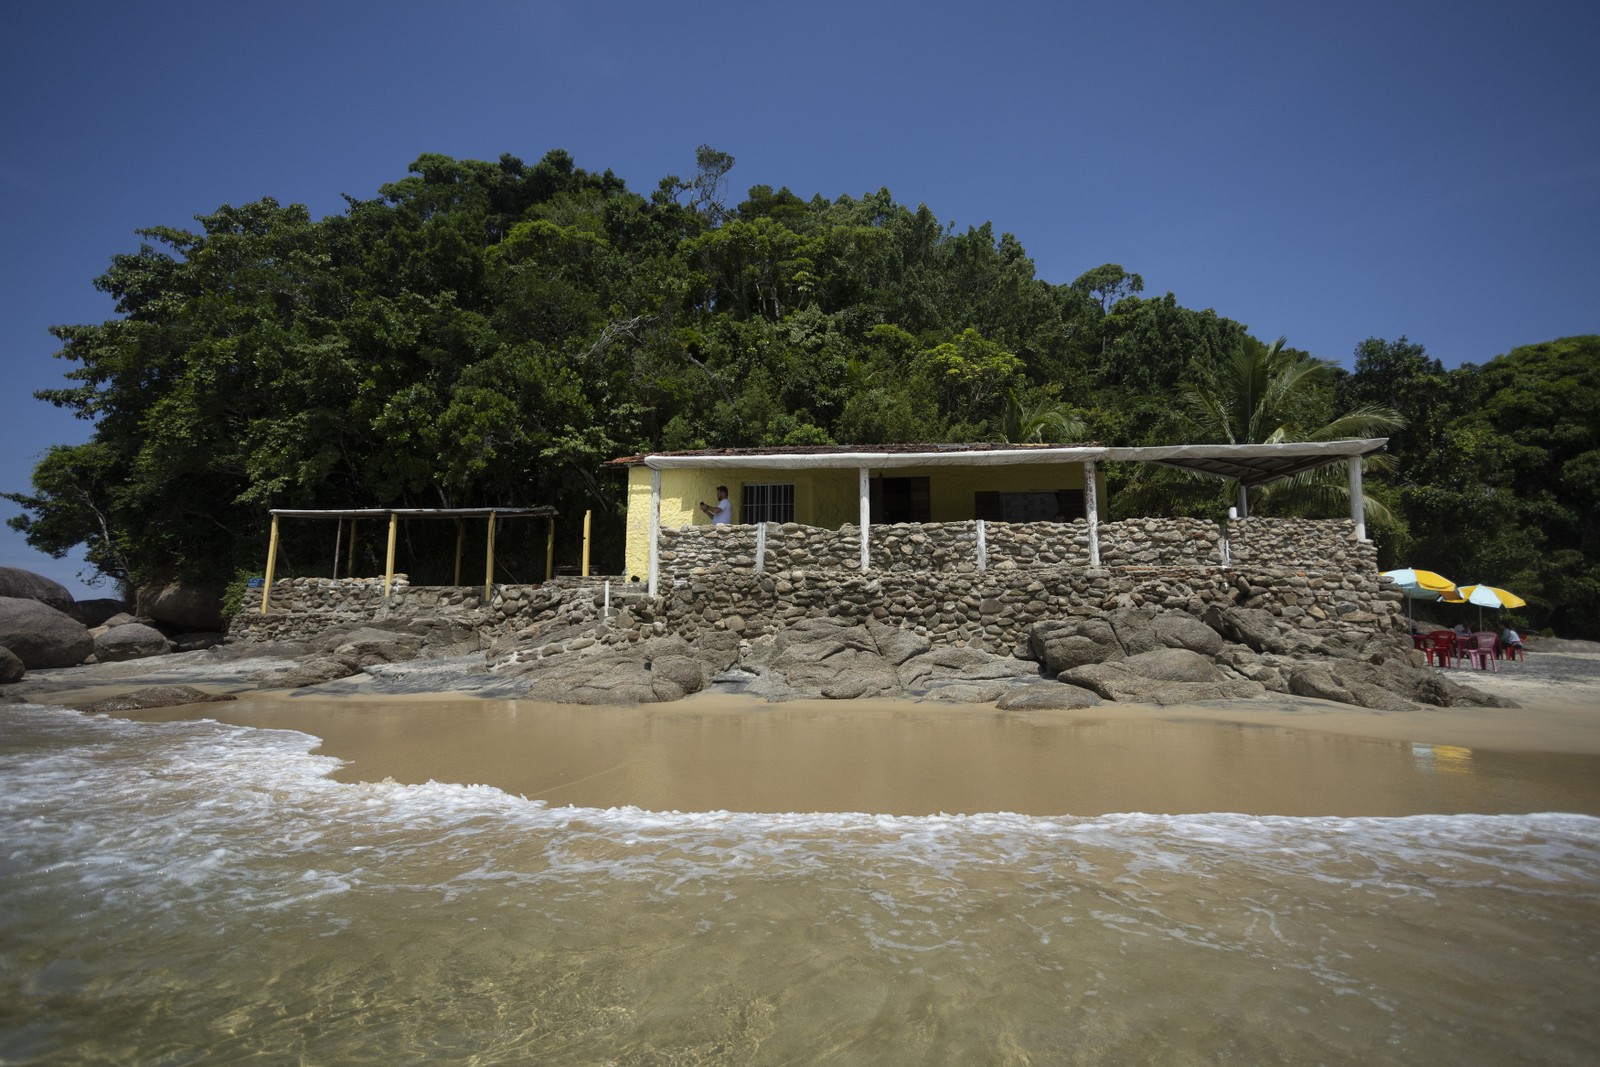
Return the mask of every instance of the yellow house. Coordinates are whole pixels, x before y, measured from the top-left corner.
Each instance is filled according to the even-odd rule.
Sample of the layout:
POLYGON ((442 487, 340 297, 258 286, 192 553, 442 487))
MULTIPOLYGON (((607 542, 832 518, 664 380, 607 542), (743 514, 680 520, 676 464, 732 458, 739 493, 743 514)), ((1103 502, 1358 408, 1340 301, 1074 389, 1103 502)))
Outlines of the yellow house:
POLYGON ((1071 446, 990 444, 841 446, 712 449, 644 454, 611 461, 629 469, 626 572, 657 587, 658 529, 710 523, 698 505, 715 501, 717 486, 727 486, 734 523, 792 522, 834 530, 853 523, 861 530, 863 571, 867 569, 868 530, 872 524, 981 520, 1009 522, 1088 520, 1091 558, 1098 565, 1097 524, 1104 516, 1104 480, 1096 464, 1105 460, 1154 462, 1237 482, 1240 514, 1248 514, 1248 488, 1333 462, 1349 463, 1353 519, 1365 537, 1360 507, 1360 457, 1383 448, 1385 439, 1268 445, 1217 445, 1117 448, 1094 445, 1071 446))

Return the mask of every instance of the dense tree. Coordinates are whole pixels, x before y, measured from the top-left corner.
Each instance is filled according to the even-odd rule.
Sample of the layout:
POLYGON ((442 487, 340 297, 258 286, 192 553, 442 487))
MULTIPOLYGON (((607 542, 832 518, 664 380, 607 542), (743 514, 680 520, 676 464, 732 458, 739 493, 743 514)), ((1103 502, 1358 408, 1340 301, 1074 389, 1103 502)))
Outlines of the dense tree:
MULTIPOLYGON (((701 145, 689 180, 668 176, 646 197, 554 150, 532 165, 508 154, 493 163, 423 154, 400 179, 323 220, 268 199, 198 215, 196 229, 151 228, 94 283, 116 300, 110 321, 56 327, 67 381, 39 395, 94 423, 91 441, 48 451, 13 521, 37 547, 59 554, 82 544, 95 568, 126 582, 259 567, 268 508, 551 503, 570 515, 597 508, 598 566, 615 566, 622 486, 601 464, 615 455, 651 448, 966 440, 1150 442, 1311 439, 1389 429, 1398 468, 1368 482, 1397 515, 1379 547, 1480 577, 1525 580, 1549 616, 1572 626, 1593 596, 1599 461, 1583 357, 1593 362, 1593 338, 1522 350, 1483 367, 1446 372, 1409 340, 1364 342, 1351 375, 1293 350, 1256 341, 1238 321, 1143 293, 1143 278, 1115 263, 1093 267, 1065 286, 1042 281, 1018 237, 983 224, 956 231, 927 207, 899 204, 887 189, 830 199, 756 185, 736 204, 727 192, 734 157, 701 145), (1398 406, 1408 426, 1339 415, 1398 406)), ((1112 471, 1119 506, 1157 513, 1218 507, 1171 482, 1129 487, 1112 471)), ((288 570, 313 571, 328 554, 316 535, 292 530, 284 547, 288 570)), ((1293 512, 1331 505, 1277 490, 1261 504, 1293 512)), ((412 554, 426 566, 428 535, 417 532, 412 554)))

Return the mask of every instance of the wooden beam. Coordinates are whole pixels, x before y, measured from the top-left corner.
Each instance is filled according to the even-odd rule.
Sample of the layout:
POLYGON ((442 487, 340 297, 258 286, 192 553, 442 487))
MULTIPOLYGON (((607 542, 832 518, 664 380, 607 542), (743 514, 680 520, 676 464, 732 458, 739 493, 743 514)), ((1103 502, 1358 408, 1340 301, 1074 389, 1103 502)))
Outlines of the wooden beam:
POLYGON ((277 515, 272 515, 269 547, 261 607, 261 614, 267 614, 269 607, 271 590, 275 574, 276 557, 279 543, 279 521, 277 515))
POLYGON ((395 564, 398 524, 398 515, 391 513, 387 543, 384 594, 386 598, 391 595, 395 564))
POLYGON ((554 577, 555 528, 554 517, 547 520, 547 535, 545 581, 549 581, 554 577))
POLYGON ((488 519, 486 546, 485 576, 482 600, 486 606, 491 599, 494 570, 494 558, 496 531, 496 518, 492 513, 488 519))
POLYGON ((581 576, 586 577, 590 575, 590 544, 592 509, 585 510, 583 529, 582 553, 581 576))
POLYGON ((453 585, 460 587, 461 583, 461 572, 464 542, 464 525, 459 518, 456 522, 457 528, 457 537, 454 562, 454 578, 453 585))

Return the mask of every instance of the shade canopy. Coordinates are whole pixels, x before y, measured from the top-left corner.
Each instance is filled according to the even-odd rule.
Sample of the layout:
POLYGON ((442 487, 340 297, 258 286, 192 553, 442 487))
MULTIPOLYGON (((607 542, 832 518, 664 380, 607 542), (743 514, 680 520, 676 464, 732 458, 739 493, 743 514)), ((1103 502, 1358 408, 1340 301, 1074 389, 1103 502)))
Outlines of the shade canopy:
POLYGON ((1491 586, 1479 584, 1459 587, 1457 595, 1443 595, 1439 598, 1446 603, 1469 603, 1483 607, 1512 609, 1526 606, 1526 600, 1506 590, 1491 586))
POLYGON ((1054 445, 973 443, 969 444, 921 444, 862 446, 818 446, 704 449, 631 455, 611 461, 616 465, 641 465, 657 470, 684 468, 715 469, 770 469, 867 468, 879 470, 906 467, 1018 465, 1044 463, 1118 461, 1152 463, 1232 480, 1249 488, 1278 481, 1310 469, 1378 452, 1386 446, 1387 438, 1318 442, 1111 447, 1096 444, 1054 445))

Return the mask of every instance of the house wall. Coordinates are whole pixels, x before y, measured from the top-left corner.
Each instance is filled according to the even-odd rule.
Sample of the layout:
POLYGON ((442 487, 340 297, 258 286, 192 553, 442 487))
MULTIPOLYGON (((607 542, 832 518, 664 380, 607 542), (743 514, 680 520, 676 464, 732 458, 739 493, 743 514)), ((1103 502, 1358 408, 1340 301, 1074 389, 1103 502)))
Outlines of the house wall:
MULTIPOLYGON (((795 485, 795 522, 829 531, 859 523, 859 476, 857 468, 828 468, 784 470, 732 468, 704 469, 673 468, 662 471, 661 524, 663 531, 710 525, 709 518, 697 509, 697 501, 714 502, 716 485, 727 485, 737 521, 742 507, 742 483, 791 483, 795 485)), ((1083 490, 1085 473, 1080 463, 1050 463, 960 467, 907 467, 871 472, 892 477, 929 477, 931 522, 940 523, 968 522, 974 518, 974 494, 981 491, 1015 492, 1083 490)), ((643 579, 648 577, 651 469, 638 465, 629 469, 627 542, 625 558, 626 574, 643 579)), ((1106 518, 1103 472, 1097 472, 1097 498, 1100 518, 1106 518)))

